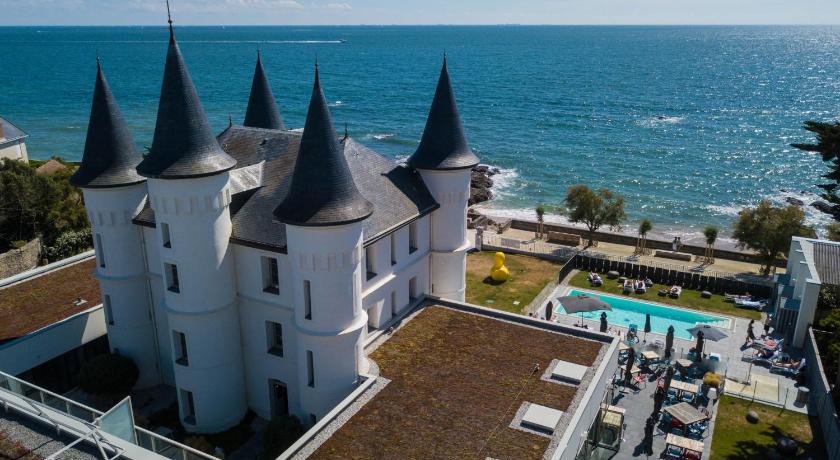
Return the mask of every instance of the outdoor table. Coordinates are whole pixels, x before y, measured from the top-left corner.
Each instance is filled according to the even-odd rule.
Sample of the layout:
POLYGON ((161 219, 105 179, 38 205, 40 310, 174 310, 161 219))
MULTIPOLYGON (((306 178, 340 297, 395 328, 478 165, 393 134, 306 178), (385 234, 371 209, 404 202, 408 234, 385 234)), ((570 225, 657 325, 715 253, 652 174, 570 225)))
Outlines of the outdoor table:
POLYGON ((693 364, 693 362, 689 360, 685 359, 678 359, 674 361, 676 362, 675 363, 684 368, 687 369, 693 364))
POLYGON ((686 402, 682 402, 671 406, 665 407, 664 411, 670 414, 686 427, 695 423, 708 419, 708 417, 695 408, 690 404, 686 402))
POLYGON ((640 354, 646 360, 658 360, 659 358, 659 354, 654 351, 646 351, 640 354))
POLYGON ((687 438, 670 433, 666 437, 666 445, 672 445, 684 449, 692 451, 699 453, 702 453, 704 449, 704 444, 703 442, 687 438))
POLYGON ((680 381, 676 380, 673 380, 670 387, 680 392, 686 392, 694 394, 698 394, 698 386, 695 384, 680 381))
POLYGON ((623 342, 620 342, 619 345, 619 351, 625 351, 630 349, 630 347, 623 342))

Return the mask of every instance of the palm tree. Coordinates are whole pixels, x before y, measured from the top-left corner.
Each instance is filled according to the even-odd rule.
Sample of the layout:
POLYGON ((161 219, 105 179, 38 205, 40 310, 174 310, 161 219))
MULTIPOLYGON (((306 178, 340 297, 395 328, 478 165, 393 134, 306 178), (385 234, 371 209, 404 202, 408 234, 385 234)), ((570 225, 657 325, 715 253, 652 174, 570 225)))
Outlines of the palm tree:
POLYGON ((538 238, 542 238, 544 227, 543 229, 544 223, 544 215, 546 211, 544 205, 538 205, 535 210, 537 216, 538 224, 538 238))
POLYGON ((637 251, 640 255, 645 253, 646 240, 646 236, 648 232, 652 229, 652 225, 651 221, 647 219, 643 219, 639 227, 638 231, 639 235, 639 239, 637 251))
POLYGON ((707 244, 706 253, 706 263, 710 264, 714 264, 714 245, 718 236, 719 230, 714 226, 708 226, 704 229, 703 233, 706 239, 707 244))

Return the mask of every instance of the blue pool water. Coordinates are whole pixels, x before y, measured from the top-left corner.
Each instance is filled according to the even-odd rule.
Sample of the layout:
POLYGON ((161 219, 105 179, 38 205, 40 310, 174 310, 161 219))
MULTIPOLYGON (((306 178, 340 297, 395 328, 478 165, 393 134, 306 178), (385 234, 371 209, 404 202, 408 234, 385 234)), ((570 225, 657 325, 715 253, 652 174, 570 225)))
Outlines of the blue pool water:
MULTIPOLYGON (((647 312, 651 315, 651 331, 655 333, 666 334, 669 325, 673 325, 675 329, 675 336, 684 339, 691 339, 691 335, 686 331, 698 323, 702 323, 725 328, 729 328, 729 319, 718 316, 705 314, 686 310, 671 308, 631 299, 596 294, 572 289, 567 295, 585 294, 595 296, 608 303, 613 311, 606 311, 609 324, 627 327, 631 324, 636 324, 640 332, 643 331, 647 312)), ((583 313, 585 319, 596 320, 600 319, 601 311, 583 313)), ((561 305, 554 310, 558 314, 566 314, 561 305)), ((569 315, 579 318, 580 314, 569 315)))

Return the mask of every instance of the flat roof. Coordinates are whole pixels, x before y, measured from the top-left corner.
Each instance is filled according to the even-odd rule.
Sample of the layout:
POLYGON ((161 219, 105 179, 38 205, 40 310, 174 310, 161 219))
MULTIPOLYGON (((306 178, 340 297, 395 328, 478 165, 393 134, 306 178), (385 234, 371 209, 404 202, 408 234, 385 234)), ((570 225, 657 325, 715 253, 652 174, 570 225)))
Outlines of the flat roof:
POLYGON ((96 261, 92 257, 79 262, 54 269, 42 274, 28 278, 0 289, 0 343, 20 337, 91 308, 101 303, 101 298, 99 284, 94 275, 96 261), (73 302, 78 298, 85 299, 84 303, 77 305, 73 302))
POLYGON ((562 434, 573 412, 575 395, 586 390, 588 381, 579 386, 551 380, 551 365, 557 359, 593 368, 609 342, 591 340, 554 330, 439 305, 428 305, 413 314, 369 355, 386 385, 372 386, 367 392, 376 391, 372 397, 365 399, 350 417, 337 416, 323 432, 332 434, 310 440, 311 458, 323 459, 356 458, 460 458, 541 459, 562 434), (553 436, 520 427, 523 414, 517 414, 526 402, 565 412, 553 436), (312 445, 323 440, 317 448, 312 445))

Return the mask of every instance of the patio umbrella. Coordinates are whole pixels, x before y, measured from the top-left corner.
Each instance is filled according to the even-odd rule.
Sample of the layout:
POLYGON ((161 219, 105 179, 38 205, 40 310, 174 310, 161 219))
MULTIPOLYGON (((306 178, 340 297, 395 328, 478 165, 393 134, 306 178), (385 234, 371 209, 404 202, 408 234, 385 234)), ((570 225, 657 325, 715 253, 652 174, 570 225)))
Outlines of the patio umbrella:
POLYGON ((627 360, 624 377, 625 382, 625 386, 629 386, 632 378, 632 369, 635 362, 635 358, 636 354, 635 349, 631 347, 628 351, 628 355, 627 360))
POLYGON ((667 394, 663 388, 657 388, 653 396, 654 402, 654 408, 650 418, 658 419, 658 417, 667 394))
POLYGON ((672 366, 668 366, 665 373, 663 380, 663 390, 666 395, 667 393, 670 388, 674 373, 674 369, 672 366))
POLYGON ((605 302, 599 298, 584 294, 580 294, 576 295, 566 296, 556 298, 567 314, 581 313, 581 324, 583 324, 583 313, 602 310, 612 310, 608 303, 605 302))
POLYGON ((671 324, 667 331, 665 343, 665 353, 664 355, 665 359, 669 359, 671 356, 671 351, 673 347, 674 337, 674 332, 675 332, 674 328, 671 324))
POLYGON ((728 337, 721 329, 713 327, 709 325, 699 325, 694 327, 686 330, 693 336, 697 336, 698 332, 702 331, 705 340, 710 340, 716 342, 728 337))
POLYGON ((552 317, 553 313, 553 303, 550 301, 546 304, 545 319, 550 321, 552 317))
POLYGON ((606 333, 608 327, 607 320, 607 316, 605 312, 602 312, 600 319, 600 332, 605 333, 606 333))
POLYGON ((644 328, 645 335, 644 340, 646 343, 646 337, 647 333, 651 332, 651 320, 649 312, 648 314, 647 312, 646 316, 644 328))
POLYGON ((695 348, 697 355, 696 361, 702 361, 702 354, 704 342, 704 335, 705 335, 703 331, 698 331, 696 334, 697 342, 695 348))

